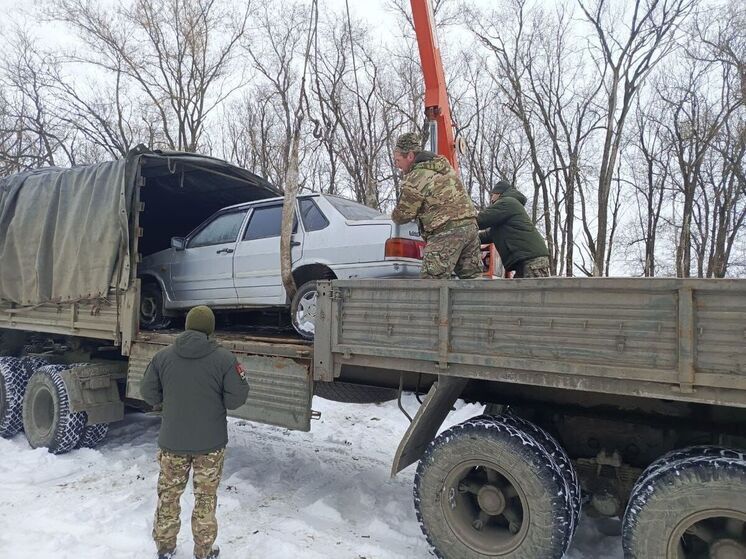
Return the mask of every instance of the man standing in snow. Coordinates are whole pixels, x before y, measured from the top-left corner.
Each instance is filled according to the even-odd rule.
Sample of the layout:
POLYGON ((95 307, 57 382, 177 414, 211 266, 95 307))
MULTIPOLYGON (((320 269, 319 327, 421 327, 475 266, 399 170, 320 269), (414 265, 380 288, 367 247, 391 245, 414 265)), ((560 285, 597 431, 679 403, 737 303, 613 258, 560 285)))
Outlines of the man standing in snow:
POLYGON ((391 218, 397 225, 417 220, 420 227, 420 233, 426 243, 421 271, 421 278, 448 279, 454 272, 461 279, 478 278, 482 270, 478 230, 475 222, 476 210, 462 182, 446 158, 422 149, 420 136, 412 132, 403 134, 398 138, 394 151, 394 163, 404 174, 400 197, 391 218))
POLYGON ((548 277, 551 273, 546 244, 525 210, 526 197, 506 181, 500 181, 491 190, 491 205, 478 213, 477 222, 480 229, 480 240, 484 243, 494 243, 502 261, 506 271, 515 271, 515 278, 525 278, 548 277))
POLYGON ((207 306, 199 306, 190 310, 186 319, 186 331, 177 337, 175 343, 158 352, 153 358, 146 371, 141 384, 141 392, 145 401, 154 406, 162 404, 162 423, 158 441, 159 445, 158 458, 160 473, 158 481, 158 500, 152 535, 157 547, 159 559, 168 559, 174 556, 180 524, 180 499, 192 469, 195 501, 192 517, 192 529, 194 541, 194 555, 196 559, 213 559, 219 556, 219 548, 213 545, 217 536, 216 508, 218 487, 222 474, 227 436, 227 409, 236 409, 245 403, 249 390, 244 371, 234 355, 209 338, 215 330, 215 316, 207 306))

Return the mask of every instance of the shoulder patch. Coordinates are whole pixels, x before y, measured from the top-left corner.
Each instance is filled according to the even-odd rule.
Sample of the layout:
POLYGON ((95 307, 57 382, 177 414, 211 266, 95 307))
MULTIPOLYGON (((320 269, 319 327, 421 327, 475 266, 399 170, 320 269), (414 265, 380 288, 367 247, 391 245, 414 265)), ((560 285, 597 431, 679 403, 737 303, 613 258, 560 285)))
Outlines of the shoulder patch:
POLYGON ((242 364, 240 362, 236 362, 235 367, 236 372, 243 381, 245 382, 247 381, 246 376, 246 371, 242 364))

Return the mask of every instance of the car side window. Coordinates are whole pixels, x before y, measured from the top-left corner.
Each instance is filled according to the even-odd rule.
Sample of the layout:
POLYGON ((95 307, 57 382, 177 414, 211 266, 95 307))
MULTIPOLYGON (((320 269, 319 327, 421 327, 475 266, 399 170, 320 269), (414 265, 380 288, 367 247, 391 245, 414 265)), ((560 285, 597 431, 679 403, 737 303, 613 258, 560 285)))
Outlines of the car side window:
MULTIPOLYGON (((282 209, 280 204, 275 206, 267 206, 254 209, 244 235, 244 241, 275 237, 279 237, 281 233, 282 209)), ((297 219, 294 224, 293 232, 297 231, 297 219)))
POLYGON ((306 231, 310 232, 323 229, 329 225, 329 222, 312 198, 306 198, 299 201, 299 207, 302 221, 306 231))
POLYGON ((246 214, 245 210, 244 212, 234 212, 219 215, 204 227, 189 240, 188 248, 192 248, 236 242, 240 228, 246 214))

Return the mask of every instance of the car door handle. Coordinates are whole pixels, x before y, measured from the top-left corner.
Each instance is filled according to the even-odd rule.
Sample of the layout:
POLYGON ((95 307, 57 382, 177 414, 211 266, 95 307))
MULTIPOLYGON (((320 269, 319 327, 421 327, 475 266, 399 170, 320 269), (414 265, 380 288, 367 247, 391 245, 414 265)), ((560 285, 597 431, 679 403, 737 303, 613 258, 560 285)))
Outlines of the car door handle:
POLYGON ((218 254, 224 253, 229 254, 234 252, 234 249, 230 248, 226 248, 215 251, 217 252, 215 253, 218 254))
POLYGON ((291 241, 290 245, 291 247, 300 246, 301 244, 301 242, 297 241, 291 241))

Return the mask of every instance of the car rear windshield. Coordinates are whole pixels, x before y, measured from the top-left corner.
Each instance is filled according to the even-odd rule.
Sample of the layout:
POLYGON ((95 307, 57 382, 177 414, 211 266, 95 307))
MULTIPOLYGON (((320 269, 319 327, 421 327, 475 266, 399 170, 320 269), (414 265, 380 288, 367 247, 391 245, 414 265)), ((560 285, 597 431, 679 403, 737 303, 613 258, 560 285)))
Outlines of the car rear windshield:
POLYGON ((326 196, 326 198, 346 219, 353 220, 361 220, 374 219, 384 215, 377 210, 347 199, 335 196, 326 196))

